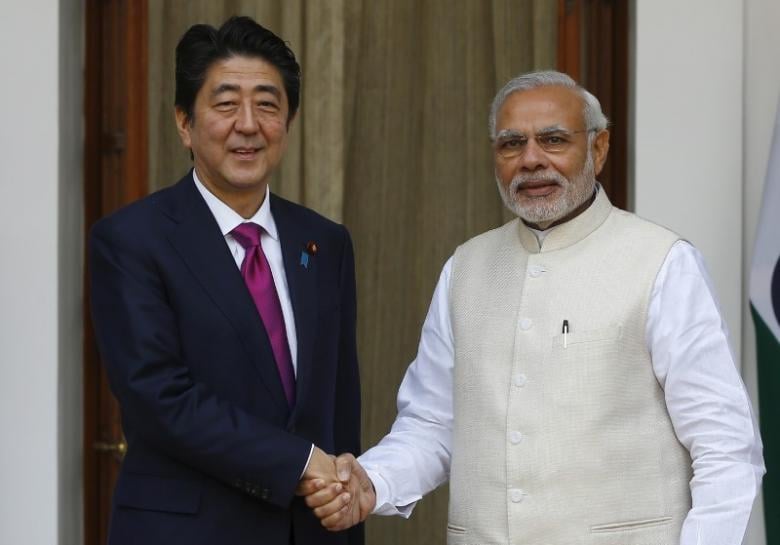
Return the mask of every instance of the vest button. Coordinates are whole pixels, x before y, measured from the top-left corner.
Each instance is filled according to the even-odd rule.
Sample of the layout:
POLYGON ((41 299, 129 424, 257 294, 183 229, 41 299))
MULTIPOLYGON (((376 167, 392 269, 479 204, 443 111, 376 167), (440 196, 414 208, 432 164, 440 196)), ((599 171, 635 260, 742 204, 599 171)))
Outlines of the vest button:
POLYGON ((513 503, 518 503, 522 502, 524 498, 524 494, 523 490, 519 489, 514 489, 510 490, 510 498, 513 503))
POLYGON ((514 445, 515 445, 519 444, 522 440, 523 436, 521 432, 517 431, 512 431, 509 435, 510 442, 514 445))
POLYGON ((539 277, 542 273, 543 272, 542 268, 538 266, 534 266, 529 269, 529 275, 534 278, 535 278, 539 277))
POLYGON ((518 373, 514 375, 513 380, 513 384, 517 387, 521 388, 524 387, 527 383, 527 378, 525 374, 522 373, 518 373))
POLYGON ((523 318, 520 322, 520 326, 521 330, 526 331, 532 328, 532 321, 528 318, 523 318))

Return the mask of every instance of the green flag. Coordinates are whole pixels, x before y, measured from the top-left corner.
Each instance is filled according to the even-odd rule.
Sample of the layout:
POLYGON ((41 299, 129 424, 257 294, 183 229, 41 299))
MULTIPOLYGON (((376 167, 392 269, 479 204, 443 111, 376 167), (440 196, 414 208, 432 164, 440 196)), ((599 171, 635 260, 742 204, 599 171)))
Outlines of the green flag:
POLYGON ((764 506, 767 544, 780 544, 780 452, 780 108, 778 108, 769 160, 757 233, 750 282, 750 295, 751 309, 756 331, 760 425, 764 448, 764 455, 767 472, 763 480, 764 506))

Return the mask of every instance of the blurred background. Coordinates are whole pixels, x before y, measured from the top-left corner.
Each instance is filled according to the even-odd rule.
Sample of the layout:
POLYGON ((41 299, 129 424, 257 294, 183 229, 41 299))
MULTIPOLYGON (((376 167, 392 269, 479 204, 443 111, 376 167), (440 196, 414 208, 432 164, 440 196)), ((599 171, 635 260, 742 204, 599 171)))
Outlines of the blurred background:
MULTIPOLYGON (((747 281, 780 87, 780 3, 773 0, 222 0, 2 0, 0 7, 4 30, 0 38, 0 275, 0 544, 103 544, 110 496, 123 446, 118 410, 103 378, 86 311, 84 244, 86 230, 100 216, 179 179, 191 165, 173 124, 174 45, 192 23, 219 24, 233 14, 249 15, 287 40, 303 68, 302 102, 284 161, 271 189, 347 225, 355 241, 365 448, 375 443, 393 423, 397 387, 416 350, 420 329, 441 267, 458 244, 509 219, 496 190, 486 123, 492 95, 510 78, 527 70, 555 68, 571 74, 599 98, 612 126, 610 158, 601 180, 614 203, 677 231, 702 250, 710 268, 743 376, 758 409, 754 333, 748 310, 747 281)), ((373 517, 367 525, 368 544, 445 543, 447 488, 424 498, 410 520, 373 517)), ((762 500, 758 500, 745 544, 765 545, 762 500)))

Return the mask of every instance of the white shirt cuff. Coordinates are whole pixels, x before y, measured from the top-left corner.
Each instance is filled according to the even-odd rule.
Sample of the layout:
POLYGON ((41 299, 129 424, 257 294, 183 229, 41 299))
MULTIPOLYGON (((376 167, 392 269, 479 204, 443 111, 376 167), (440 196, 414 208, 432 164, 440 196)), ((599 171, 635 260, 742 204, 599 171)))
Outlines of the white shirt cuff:
POLYGON ((378 473, 370 469, 366 469, 366 473, 372 482, 375 490, 376 499, 376 503, 372 514, 384 516, 391 516, 396 515, 405 518, 409 518, 417 502, 415 501, 407 505, 401 506, 395 506, 390 501, 390 493, 388 484, 378 473))
POLYGON ((299 478, 299 480, 303 477, 306 472, 311 461, 315 445, 313 444, 312 444, 309 455, 307 461, 299 478))

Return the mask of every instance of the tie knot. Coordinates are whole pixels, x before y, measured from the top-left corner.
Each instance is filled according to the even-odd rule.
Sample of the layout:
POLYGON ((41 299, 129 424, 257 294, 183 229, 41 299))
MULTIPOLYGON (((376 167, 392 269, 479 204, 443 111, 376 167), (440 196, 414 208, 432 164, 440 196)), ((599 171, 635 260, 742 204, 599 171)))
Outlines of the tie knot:
POLYGON ((242 247, 246 249, 256 246, 260 246, 261 228, 258 224, 247 222, 239 225, 232 230, 231 234, 242 247))

